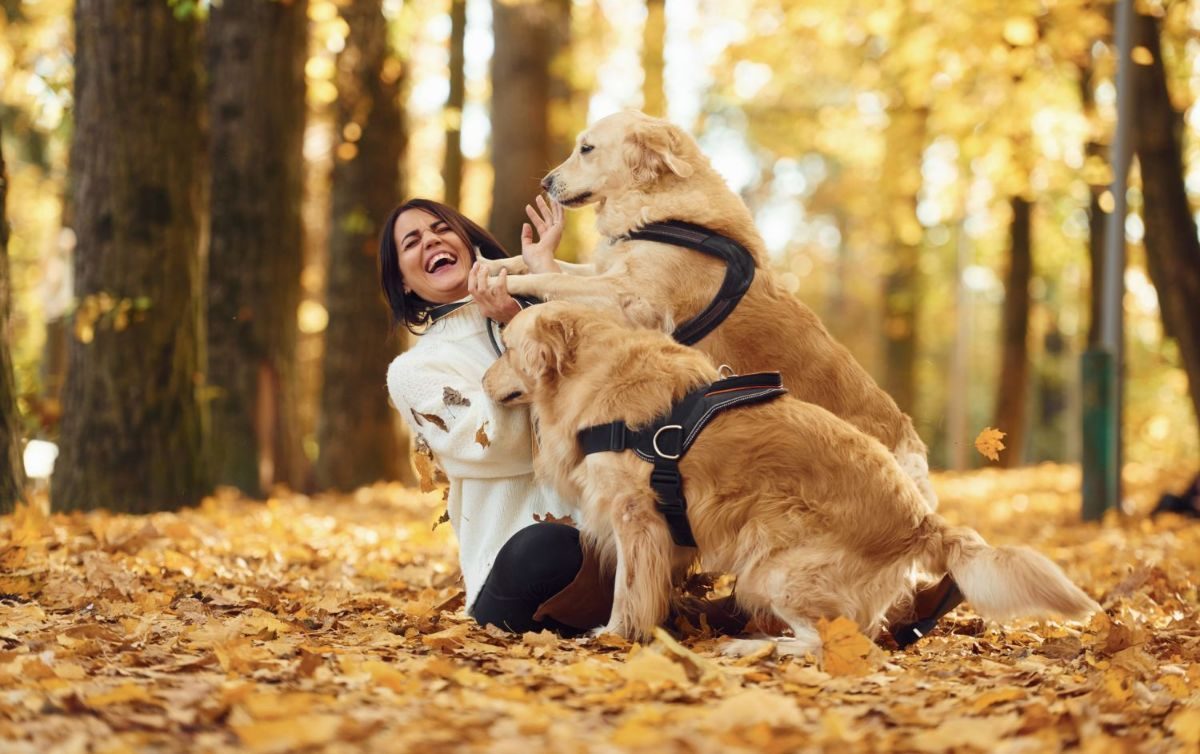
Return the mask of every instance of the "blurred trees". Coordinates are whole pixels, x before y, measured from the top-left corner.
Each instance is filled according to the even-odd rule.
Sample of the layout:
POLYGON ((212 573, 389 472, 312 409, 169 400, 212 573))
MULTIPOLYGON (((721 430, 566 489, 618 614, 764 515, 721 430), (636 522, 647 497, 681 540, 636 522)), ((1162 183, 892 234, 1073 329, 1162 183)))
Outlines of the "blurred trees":
POLYGON ((76 4, 75 138, 70 167, 76 234, 74 293, 78 302, 69 354, 59 457, 51 485, 55 509, 105 507, 134 513, 195 503, 209 489, 202 460, 200 263, 201 207, 204 167, 200 120, 202 97, 199 80, 198 24, 191 18, 177 18, 168 4, 133 0, 80 0, 76 4))
POLYGON ((296 385, 297 308, 300 298, 303 166, 302 145, 305 123, 305 66, 307 43, 307 1, 227 0, 213 7, 207 31, 212 170, 210 236, 207 288, 207 377, 212 422, 208 440, 215 482, 235 486, 252 496, 260 496, 276 481, 298 490, 308 487, 309 468, 301 446, 296 385))
POLYGON ((1172 104, 1162 57, 1159 23, 1152 15, 1136 14, 1134 45, 1145 53, 1140 60, 1135 56, 1134 90, 1139 100, 1135 109, 1138 114, 1134 129, 1137 155, 1143 182, 1146 247, 1148 268, 1156 287, 1165 332, 1178 343, 1181 359, 1187 374, 1194 415, 1200 420, 1200 245, 1195 218, 1187 197, 1181 144, 1182 119, 1172 104))
POLYGON ((0 514, 11 511, 16 500, 20 499, 24 481, 21 439, 16 403, 16 391, 9 348, 10 337, 8 330, 9 314, 11 306, 11 290, 7 246, 9 235, 6 207, 8 181, 2 146, 0 146, 0 514))
POLYGON ((380 230, 390 211, 406 193, 399 168, 407 134, 399 101, 403 65, 389 49, 387 24, 380 0, 355 0, 339 8, 349 30, 336 67, 335 138, 326 298, 328 312, 318 430, 319 455, 316 478, 320 487, 347 490, 380 480, 399 479, 407 471, 407 446, 398 442, 394 411, 389 408, 383 377, 395 350, 389 346, 387 309, 380 301, 376 260, 380 230))
POLYGON ((571 0, 547 0, 543 2, 510 2, 492 0, 494 47, 492 65, 491 158, 494 176, 489 228, 510 252, 518 253, 522 225, 527 221, 524 206, 540 192, 540 180, 564 155, 555 154, 550 114, 552 90, 558 87, 554 79, 562 73, 553 69, 556 58, 565 51, 570 21, 571 0))
POLYGON ((462 201, 463 159, 461 139, 462 135, 462 121, 465 104, 465 66, 466 0, 451 0, 450 16, 451 26, 449 45, 449 91, 444 113, 446 125, 445 132, 445 150, 442 173, 444 182, 443 202, 458 209, 462 201))
POLYGON ((1025 453, 1028 397, 1030 389, 1030 377, 1028 339, 1030 304, 1029 288, 1033 271, 1032 246, 1032 201, 1018 194, 1011 198, 1010 246, 1002 315, 1001 367, 997 390, 994 425, 1005 429, 1007 435, 1005 442, 1008 450, 1001 458, 1002 466, 1013 467, 1022 465, 1025 453))

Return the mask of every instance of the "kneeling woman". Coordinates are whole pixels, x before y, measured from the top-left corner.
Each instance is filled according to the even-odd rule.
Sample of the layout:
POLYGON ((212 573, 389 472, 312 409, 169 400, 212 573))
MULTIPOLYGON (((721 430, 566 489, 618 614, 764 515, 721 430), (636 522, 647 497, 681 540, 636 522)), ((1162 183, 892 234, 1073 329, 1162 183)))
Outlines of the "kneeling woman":
MULTIPOLYGON (((391 364, 386 378, 391 399, 418 438, 428 446, 449 479, 448 515, 459 543, 459 555, 469 611, 481 624, 492 624, 517 632, 548 628, 568 636, 605 624, 611 607, 612 583, 601 576, 597 563, 581 546, 577 529, 559 523, 537 523, 535 517, 567 517, 573 508, 533 478, 531 421, 526 408, 505 408, 492 403, 481 390, 482 375, 497 357, 489 321, 506 324, 521 308, 507 292, 504 275, 490 281, 476 257, 495 259, 510 256, 490 233, 448 205, 415 198, 396 208, 385 223, 380 246, 381 283, 395 321, 421 337, 391 364)), ((522 237, 522 254, 532 271, 558 271, 553 254, 563 232, 562 208, 548 205, 538 198, 539 211, 529 210, 540 234, 536 244, 528 225, 522 237)))

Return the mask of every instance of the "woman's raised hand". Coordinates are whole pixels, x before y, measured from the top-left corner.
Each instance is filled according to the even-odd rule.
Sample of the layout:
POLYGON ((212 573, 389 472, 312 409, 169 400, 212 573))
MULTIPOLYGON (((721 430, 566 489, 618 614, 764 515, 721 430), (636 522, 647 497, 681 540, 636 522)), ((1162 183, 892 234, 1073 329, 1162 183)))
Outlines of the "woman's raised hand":
POLYGON ((537 208, 526 204, 526 213, 532 222, 532 226, 528 223, 523 224, 521 239, 523 257, 531 273, 559 272, 560 269, 555 259, 555 252, 561 240, 565 224, 563 206, 553 201, 547 202, 540 194, 535 200, 537 208), (534 227, 537 231, 538 241, 534 242, 534 227))
POLYGON ((487 317, 502 324, 509 322, 521 309, 520 305, 507 291, 507 271, 502 269, 496 277, 489 277, 487 266, 476 262, 471 268, 468 278, 468 290, 482 313, 487 317))

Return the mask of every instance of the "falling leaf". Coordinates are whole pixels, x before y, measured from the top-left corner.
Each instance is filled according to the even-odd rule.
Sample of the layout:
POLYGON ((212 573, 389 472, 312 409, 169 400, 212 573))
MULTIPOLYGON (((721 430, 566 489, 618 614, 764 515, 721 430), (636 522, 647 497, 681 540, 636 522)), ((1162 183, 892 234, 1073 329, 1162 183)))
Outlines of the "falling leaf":
POLYGON ((981 431, 975 440, 975 446, 978 452, 987 458, 993 461, 999 461, 999 451, 1005 449, 1005 446, 1001 440, 1006 436, 1006 433, 994 428, 988 427, 981 431))
POLYGON ((486 422, 478 428, 475 434, 475 442, 479 444, 483 448, 489 447, 491 443, 490 439, 486 433, 486 429, 488 422, 486 422))
POLYGON ((469 407, 471 404, 470 400, 453 388, 447 386, 443 388, 443 402, 448 406, 462 406, 469 407))
POLYGON ((441 525, 450 521, 448 509, 445 509, 441 514, 434 523, 431 530, 435 530, 441 525))
POLYGON ((821 669, 833 676, 858 676, 865 675, 873 671, 875 666, 874 657, 879 651, 872 641, 860 632, 857 625, 850 619, 840 616, 831 622, 824 619, 819 620, 818 629, 822 642, 821 669))

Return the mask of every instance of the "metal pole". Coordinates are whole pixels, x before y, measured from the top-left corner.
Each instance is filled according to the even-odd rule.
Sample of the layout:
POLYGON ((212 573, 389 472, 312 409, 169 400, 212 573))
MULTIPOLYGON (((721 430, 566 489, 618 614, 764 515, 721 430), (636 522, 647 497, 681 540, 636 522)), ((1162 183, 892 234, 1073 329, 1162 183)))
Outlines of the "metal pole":
POLYGON ((1083 515, 1085 520, 1098 520, 1109 509, 1119 509, 1121 496, 1122 438, 1121 424, 1123 345, 1123 310, 1125 255, 1126 185, 1132 154, 1130 134, 1133 111, 1132 54, 1133 0, 1118 0, 1115 10, 1117 68, 1117 121, 1110 159, 1113 172, 1111 190, 1113 209, 1107 218, 1102 280, 1093 282, 1093 294, 1100 297, 1100 334, 1098 346, 1085 353, 1082 360, 1083 408, 1083 515))

